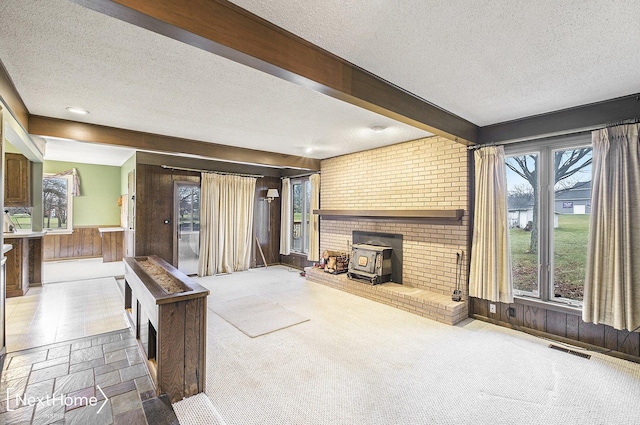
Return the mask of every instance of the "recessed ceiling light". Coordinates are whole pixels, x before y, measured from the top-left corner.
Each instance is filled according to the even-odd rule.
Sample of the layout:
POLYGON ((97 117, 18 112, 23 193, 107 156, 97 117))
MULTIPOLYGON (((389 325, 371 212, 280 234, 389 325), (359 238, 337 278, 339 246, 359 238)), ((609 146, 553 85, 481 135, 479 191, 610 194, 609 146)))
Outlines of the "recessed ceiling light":
POLYGON ((387 128, 383 126, 374 126, 370 128, 375 132, 379 132, 378 133, 383 131, 387 128))
POLYGON ((73 107, 66 107, 66 110, 73 113, 82 115, 86 115, 89 114, 89 111, 85 109, 81 108, 73 107))
POLYGON ((314 150, 313 147, 306 147, 304 150, 306 154, 310 154, 313 153, 314 150))

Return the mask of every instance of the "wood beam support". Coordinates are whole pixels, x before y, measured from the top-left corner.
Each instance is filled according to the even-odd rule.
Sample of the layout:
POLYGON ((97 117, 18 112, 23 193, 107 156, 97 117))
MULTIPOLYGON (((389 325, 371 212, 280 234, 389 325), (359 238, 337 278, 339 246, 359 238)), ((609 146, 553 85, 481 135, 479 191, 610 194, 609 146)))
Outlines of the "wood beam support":
POLYGON ((627 120, 640 118, 640 93, 567 109, 483 127, 480 128, 478 143, 483 144, 527 140, 592 130, 606 126, 610 124, 627 120))
POLYGON ((11 113, 25 130, 28 131, 28 124, 29 112, 13 83, 1 60, 0 61, 0 98, 2 101, 8 108, 11 113))
POLYGON ((276 167, 288 167, 309 170, 320 170, 320 160, 296 156, 236 147, 135 131, 58 119, 32 115, 29 119, 30 134, 46 137, 53 137, 125 147, 161 153, 188 154, 202 157, 227 161, 276 167))
POLYGON ((192 0, 188 1, 156 0, 72 0, 76 3, 132 24, 166 36, 267 73, 438 135, 466 144, 476 143, 478 136, 478 126, 450 113, 322 49, 225 0, 192 0))

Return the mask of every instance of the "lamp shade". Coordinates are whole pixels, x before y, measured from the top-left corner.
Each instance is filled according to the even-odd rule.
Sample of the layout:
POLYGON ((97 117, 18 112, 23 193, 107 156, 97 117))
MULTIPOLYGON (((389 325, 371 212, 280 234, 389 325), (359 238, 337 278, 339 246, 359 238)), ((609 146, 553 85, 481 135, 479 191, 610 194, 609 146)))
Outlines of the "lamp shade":
POLYGON ((278 190, 276 189, 268 189, 266 196, 268 198, 278 198, 279 196, 278 190))

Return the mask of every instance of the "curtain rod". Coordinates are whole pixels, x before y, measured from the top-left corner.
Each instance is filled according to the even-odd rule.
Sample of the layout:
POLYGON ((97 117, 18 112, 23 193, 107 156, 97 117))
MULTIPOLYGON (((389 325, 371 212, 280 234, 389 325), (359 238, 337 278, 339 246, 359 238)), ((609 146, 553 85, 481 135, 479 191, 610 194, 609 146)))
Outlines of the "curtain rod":
POLYGON ((529 139, 518 139, 499 143, 495 142, 492 142, 484 144, 478 144, 466 147, 469 150, 476 150, 483 147, 513 144, 556 137, 568 136, 595 131, 601 130, 612 127, 624 125, 640 124, 640 117, 635 117, 606 123, 589 127, 574 130, 566 133, 558 134, 546 135, 542 137, 533 137, 529 139))
POLYGON ((196 172, 211 173, 225 175, 234 175, 244 177, 264 178, 264 175, 246 174, 240 173, 226 172, 209 170, 201 169, 197 169, 181 167, 172 166, 164 165, 164 164, 160 166, 165 169, 188 171, 196 172))
POLYGON ((288 178, 298 178, 310 176, 314 174, 320 174, 320 171, 316 171, 318 172, 312 172, 301 174, 294 175, 288 176, 284 176, 280 177, 281 179, 288 178))

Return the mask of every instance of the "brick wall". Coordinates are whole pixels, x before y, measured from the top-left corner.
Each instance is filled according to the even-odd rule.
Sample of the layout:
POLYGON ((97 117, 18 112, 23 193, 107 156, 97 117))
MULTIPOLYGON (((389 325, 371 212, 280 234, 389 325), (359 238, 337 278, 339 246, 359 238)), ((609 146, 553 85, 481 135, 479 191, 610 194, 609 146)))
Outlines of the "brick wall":
POLYGON ((360 209, 385 210, 446 209, 461 209, 465 211, 462 221, 448 224, 379 222, 362 220, 341 220, 321 218, 320 235, 321 252, 325 249, 346 250, 354 230, 374 232, 403 234, 403 284, 450 296, 455 287, 456 267, 456 252, 464 252, 464 265, 461 283, 465 301, 468 293, 467 278, 469 223, 468 158, 465 146, 441 137, 433 137, 324 160, 321 164, 321 209, 336 210, 355 210, 360 209))

